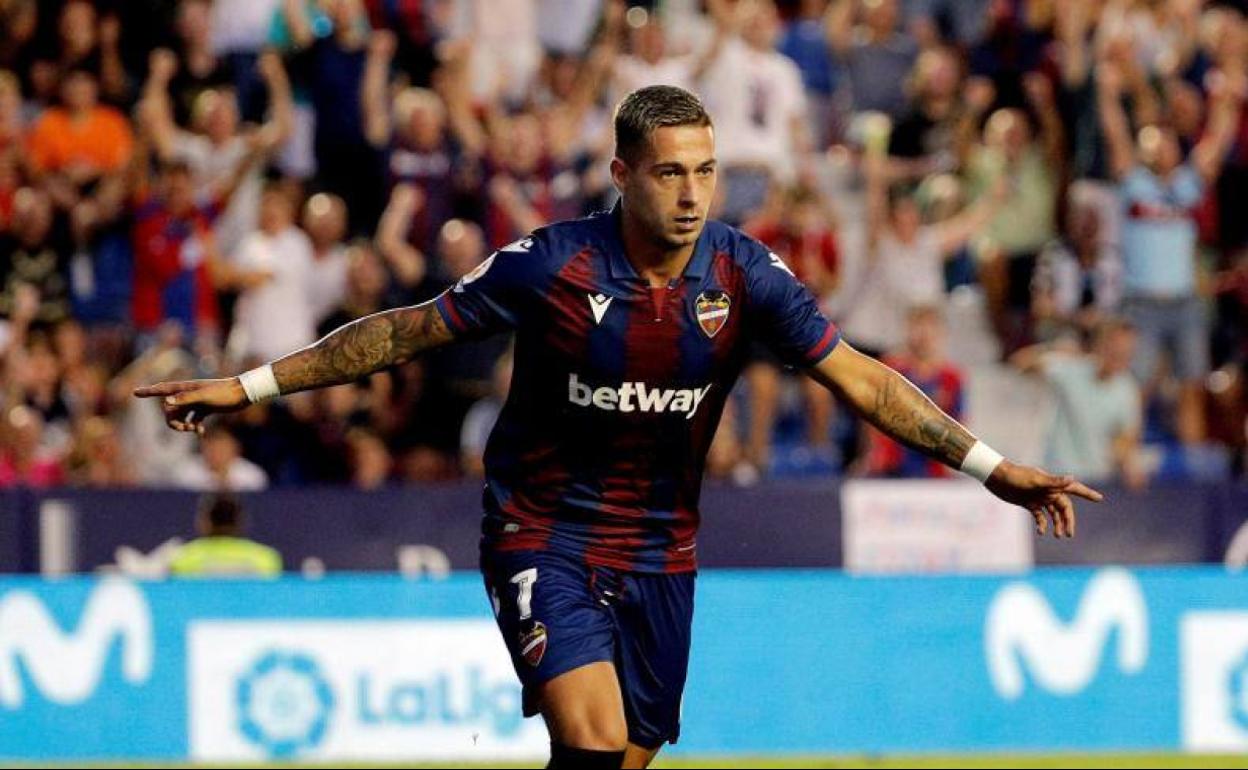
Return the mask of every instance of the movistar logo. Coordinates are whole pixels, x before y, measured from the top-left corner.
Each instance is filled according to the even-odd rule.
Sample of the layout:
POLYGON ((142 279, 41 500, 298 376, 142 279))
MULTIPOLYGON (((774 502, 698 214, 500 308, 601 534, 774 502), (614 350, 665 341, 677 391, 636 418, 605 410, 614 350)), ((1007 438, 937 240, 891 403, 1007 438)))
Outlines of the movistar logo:
POLYGON ((700 404, 711 388, 709 384, 701 388, 669 389, 651 387, 643 382, 626 382, 617 387, 603 386, 595 388, 580 381, 576 373, 571 373, 568 382, 568 398, 571 403, 583 407, 592 407, 606 411, 670 413, 684 413, 686 419, 692 419, 700 404))
POLYGON ((153 641, 152 618, 146 598, 133 582, 105 578, 93 589, 75 631, 64 632, 36 594, 24 590, 12 591, 0 597, 0 704, 9 709, 20 708, 24 702, 23 680, 19 672, 22 664, 35 687, 46 700, 61 705, 81 704, 95 692, 110 650, 120 640, 122 675, 130 685, 140 685, 151 676, 153 661, 153 641))
POLYGON ((1117 664, 1123 674, 1135 674, 1142 670, 1148 658, 1148 612, 1142 592, 1135 578, 1124 569, 1111 568, 1099 571, 1089 583, 1069 624, 1065 624, 1055 615, 1045 596, 1032 586, 1021 582, 1011 583, 995 596, 988 611, 985 627, 985 652, 991 681, 998 694, 1009 701, 1019 698, 1024 692, 1024 667, 1040 688, 1059 695, 1070 695, 1080 692, 1092 682, 1111 638, 1115 639, 1117 664))

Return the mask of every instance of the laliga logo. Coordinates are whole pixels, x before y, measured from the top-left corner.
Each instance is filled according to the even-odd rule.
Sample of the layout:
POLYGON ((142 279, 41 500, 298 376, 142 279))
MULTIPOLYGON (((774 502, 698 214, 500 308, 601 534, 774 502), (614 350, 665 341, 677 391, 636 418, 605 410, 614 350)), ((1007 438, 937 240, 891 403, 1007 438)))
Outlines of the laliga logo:
POLYGON ((985 656, 993 686, 1001 697, 1011 701, 1019 698, 1024 691, 1023 663, 1041 689, 1060 695, 1072 695, 1081 691, 1090 683, 1098 668, 1111 631, 1118 629, 1117 661, 1119 669, 1126 674, 1137 674, 1146 663, 1148 654, 1148 627, 1147 608, 1137 581, 1124 569, 1106 569, 1098 572, 1088 584, 1070 624, 1066 626, 1057 618, 1048 602, 1036 588, 1021 582, 1012 583, 997 593, 988 610, 985 627, 985 656))
POLYGON ((91 592, 76 631, 63 633, 42 602, 30 591, 13 591, 0 598, 0 703, 9 710, 23 706, 24 696, 18 663, 22 662, 39 692, 49 701, 62 705, 78 704, 90 697, 96 689, 114 637, 121 637, 123 677, 132 685, 138 685, 150 678, 153 661, 153 638, 151 613, 143 594, 132 582, 106 578, 91 592))
POLYGON ((235 692, 240 731, 247 740, 264 749, 273 757, 289 757, 319 745, 324 738, 335 701, 333 693, 316 662, 305 654, 270 651, 260 657, 240 679, 235 692))

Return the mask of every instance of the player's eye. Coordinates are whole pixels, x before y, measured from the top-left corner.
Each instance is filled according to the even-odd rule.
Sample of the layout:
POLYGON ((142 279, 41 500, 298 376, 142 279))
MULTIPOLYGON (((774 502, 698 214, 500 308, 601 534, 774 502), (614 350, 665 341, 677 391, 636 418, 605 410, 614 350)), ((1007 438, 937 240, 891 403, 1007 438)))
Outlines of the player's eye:
POLYGON ((715 168, 708 166, 698 168, 697 173, 701 176, 708 176, 712 174, 715 168))
POLYGON ((674 178, 679 175, 677 170, 668 168, 661 171, 660 174, 661 178, 668 179, 674 178))

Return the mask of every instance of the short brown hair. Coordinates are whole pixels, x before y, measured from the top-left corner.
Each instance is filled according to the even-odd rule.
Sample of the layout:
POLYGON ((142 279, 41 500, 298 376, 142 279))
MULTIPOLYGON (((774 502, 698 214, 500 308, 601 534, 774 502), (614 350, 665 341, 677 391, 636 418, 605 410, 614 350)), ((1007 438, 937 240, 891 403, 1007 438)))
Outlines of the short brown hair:
POLYGON ((682 88, 666 85, 655 85, 639 89, 626 96, 617 107, 614 118, 614 127, 616 146, 616 156, 631 164, 636 161, 653 131, 661 127, 684 126, 712 126, 711 118, 697 96, 682 88))

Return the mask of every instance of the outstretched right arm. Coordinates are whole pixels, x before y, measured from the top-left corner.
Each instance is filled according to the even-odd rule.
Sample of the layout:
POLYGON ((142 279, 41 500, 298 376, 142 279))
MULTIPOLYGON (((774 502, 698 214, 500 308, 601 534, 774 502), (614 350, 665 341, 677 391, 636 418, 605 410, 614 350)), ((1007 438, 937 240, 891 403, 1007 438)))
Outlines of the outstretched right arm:
MULTIPOLYGON (((379 370, 408 361, 423 351, 449 343, 455 338, 432 301, 419 305, 398 308, 369 315, 338 328, 314 344, 285 356, 269 365, 279 393, 284 394, 352 382, 379 370)), ((168 382, 137 388, 134 392, 137 397, 162 397, 166 420, 173 429, 184 431, 202 431, 203 419, 210 414, 240 410, 251 402, 239 376, 221 379, 168 382)))

